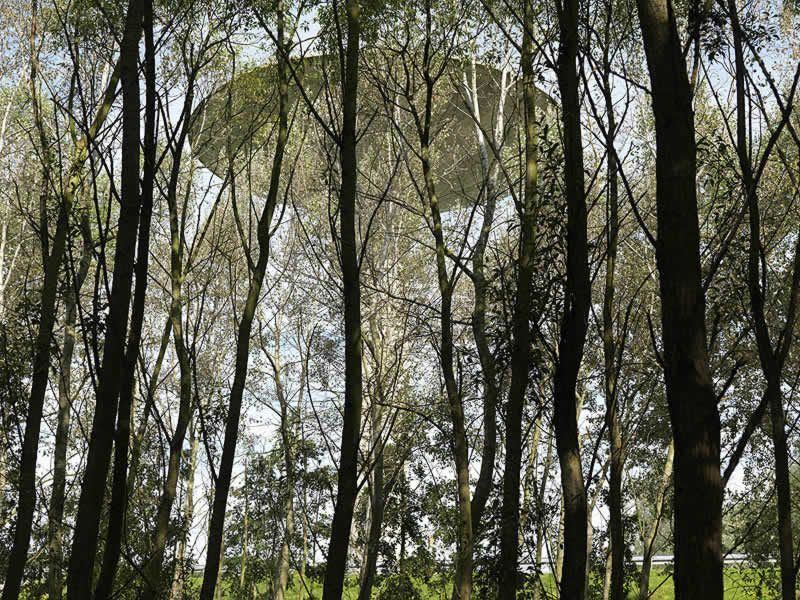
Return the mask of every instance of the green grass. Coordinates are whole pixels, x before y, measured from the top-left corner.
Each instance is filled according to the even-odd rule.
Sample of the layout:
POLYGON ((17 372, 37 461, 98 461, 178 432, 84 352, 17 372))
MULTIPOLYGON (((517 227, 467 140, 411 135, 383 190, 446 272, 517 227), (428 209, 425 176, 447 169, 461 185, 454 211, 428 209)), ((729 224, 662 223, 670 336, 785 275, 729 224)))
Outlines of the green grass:
MULTIPOLYGON (((769 583, 777 584, 777 573, 737 567, 727 567, 724 572, 725 600, 769 600, 775 597, 775 588, 771 588, 769 583)), ((650 586, 652 600, 674 600, 674 587, 672 578, 662 569, 654 568, 651 575, 650 586)), ((433 579, 430 584, 422 585, 421 593, 425 600, 450 600, 451 583, 433 579)), ((295 580, 288 591, 286 600, 308 600, 309 597, 299 581, 295 580)), ((358 584, 351 580, 346 586, 342 600, 358 600, 358 584)), ((554 579, 550 574, 543 575, 544 586, 550 599, 556 598, 554 579)), ((308 582, 315 600, 322 597, 322 586, 320 582, 308 582)), ((267 597, 267 584, 261 584, 256 591, 256 598, 267 597)), ((226 600, 239 600, 229 592, 230 586, 226 585, 222 597, 226 600)), ((629 595, 629 599, 633 600, 639 597, 634 589, 629 595)), ((378 585, 373 592, 373 598, 377 597, 378 585)))

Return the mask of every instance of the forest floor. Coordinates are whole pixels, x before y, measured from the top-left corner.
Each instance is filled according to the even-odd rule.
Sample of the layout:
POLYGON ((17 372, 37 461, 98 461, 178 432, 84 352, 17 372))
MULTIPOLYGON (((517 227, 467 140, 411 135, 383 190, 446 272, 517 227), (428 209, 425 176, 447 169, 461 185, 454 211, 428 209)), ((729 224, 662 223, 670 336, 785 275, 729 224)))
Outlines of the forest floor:
MULTIPOLYGON (((779 580, 776 571, 735 567, 727 567, 724 574, 725 600, 766 600, 779 597, 779 580)), ((674 600, 674 590, 672 577, 664 570, 655 568, 651 576, 651 600, 674 600)), ((449 582, 435 580, 428 584, 421 583, 418 587, 422 600, 450 600, 451 586, 449 582)), ((301 600, 318 599, 322 597, 322 582, 311 582, 311 598, 296 581, 287 592, 286 600, 301 600)), ((549 574, 544 574, 547 596, 541 600, 548 600, 557 598, 554 581, 549 574)), ((353 581, 347 585, 342 600, 358 600, 358 583, 353 581)), ((594 594, 590 593, 589 598, 602 598, 601 583, 597 582, 597 587, 593 586, 594 594)), ((638 599, 638 591, 634 588, 627 594, 630 600, 638 599)), ((222 597, 226 600, 236 600, 235 594, 223 593, 222 597)), ((380 585, 375 587, 372 598, 379 598, 380 585)), ((395 600, 406 600, 401 597, 395 600)), ((267 591, 261 588, 260 592, 267 591)))

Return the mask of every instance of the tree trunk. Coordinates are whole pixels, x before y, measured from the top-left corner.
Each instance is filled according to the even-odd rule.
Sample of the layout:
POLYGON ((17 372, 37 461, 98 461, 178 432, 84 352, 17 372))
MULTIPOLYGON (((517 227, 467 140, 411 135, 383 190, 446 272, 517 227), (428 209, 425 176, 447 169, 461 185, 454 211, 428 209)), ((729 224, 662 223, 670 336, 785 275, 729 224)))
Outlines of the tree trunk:
POLYGON ((136 383, 135 379, 145 312, 145 304, 148 274, 150 229, 152 216, 155 176, 156 144, 155 121, 156 117, 155 54, 153 35, 152 0, 145 0, 143 24, 145 43, 145 114, 144 165, 141 194, 141 204, 135 272, 136 279, 130 328, 124 361, 123 380, 120 391, 114 452, 114 465, 109 520, 102 566, 95 591, 96 600, 104 600, 112 596, 114 579, 120 555, 128 501, 128 452, 130 441, 130 428, 136 383))
POLYGON ((345 380, 343 423, 337 486, 337 493, 327 557, 327 565, 323 587, 323 600, 339 600, 343 592, 353 514, 357 493, 358 451, 360 434, 362 399, 362 357, 360 267, 356 223, 357 162, 356 147, 357 143, 356 118, 358 97, 361 9, 359 0, 346 0, 345 4, 347 37, 342 74, 342 127, 340 139, 341 185, 339 202, 342 279, 344 312, 345 380))
POLYGON ((553 436, 550 436, 548 440, 547 449, 544 460, 542 472, 542 480, 538 490, 536 501, 537 503, 537 516, 535 558, 535 565, 538 585, 533 586, 532 600, 539 600, 541 594, 544 590, 544 586, 541 578, 543 562, 543 555, 547 522, 542 516, 544 515, 544 507, 546 492, 550 469, 552 462, 553 440, 553 436))
POLYGON ((665 498, 672 477, 674 454, 674 442, 670 442, 667 455, 663 470, 659 489, 656 498, 656 504, 654 508, 654 518, 648 533, 643 541, 643 559, 639 585, 639 600, 648 600, 649 596, 649 582, 651 569, 652 559, 655 549, 655 543, 658 533, 662 515, 665 498))
POLYGON ((61 600, 63 592, 62 564, 63 560, 63 521, 65 502, 66 484, 67 454, 71 416, 71 368, 75 344, 75 328, 80 290, 87 276, 92 259, 91 238, 84 235, 82 251, 77 271, 65 296, 64 337, 60 365, 60 374, 58 390, 58 409, 53 462, 53 478, 48 521, 48 597, 54 600, 61 600))
MULTIPOLYGON (((17 504, 17 516, 3 590, 3 600, 16 599, 19 595, 29 548, 36 501, 36 466, 43 409, 48 380, 51 348, 50 341, 55 321, 55 310, 59 273, 65 254, 69 223, 69 215, 82 178, 81 174, 92 142, 108 114, 112 105, 119 79, 119 62, 104 93, 103 100, 87 133, 79 141, 73 151, 68 173, 67 183, 61 196, 55 233, 49 255, 45 257, 44 279, 41 291, 41 317, 35 342, 30 394, 23 438, 19 474, 19 498, 17 504)), ((31 73, 31 89, 36 90, 37 67, 35 58, 31 73)), ((31 37, 35 41, 36 32, 35 17, 31 37)), ((38 9, 34 2, 32 14, 37 15, 38 9)))
MULTIPOLYGON (((245 462, 243 476, 243 484, 242 489, 244 493, 243 528, 241 541, 242 545, 242 549, 240 562, 239 579, 239 589, 240 593, 246 594, 245 589, 247 574, 248 544, 249 524, 249 493, 247 481, 247 459, 245 462)), ((220 594, 221 586, 217 593, 220 594)))
POLYGON ((796 596, 796 582, 797 574, 794 555, 789 458, 781 383, 783 369, 793 336, 800 276, 800 240, 796 245, 786 319, 775 346, 771 340, 765 305, 765 291, 767 276, 762 270, 761 262, 765 256, 761 236, 761 222, 758 191, 759 176, 754 174, 749 143, 746 89, 746 71, 741 30, 735 0, 729 0, 728 5, 732 23, 734 41, 737 112, 737 147, 743 190, 746 200, 749 218, 748 269, 748 287, 756 340, 762 371, 766 381, 765 400, 770 412, 771 434, 773 445, 778 521, 777 525, 780 560, 782 600, 794 600, 796 596))
POLYGON ((284 37, 285 17, 283 2, 279 0, 277 4, 277 45, 276 54, 279 91, 277 140, 271 168, 269 189, 262 213, 258 221, 257 234, 259 253, 257 261, 253 267, 245 306, 238 326, 234 378, 231 390, 220 466, 215 485, 206 562, 200 596, 200 600, 212 600, 215 596, 222 551, 225 515, 238 437, 243 395, 247 376, 252 325, 265 274, 269 256, 272 220, 277 202, 283 159, 288 138, 288 77, 286 59, 287 52, 284 37))
POLYGON ((554 424, 557 452, 561 469, 562 490, 564 506, 564 538, 563 569, 560 585, 561 599, 583 600, 585 591, 587 552, 587 503, 580 454, 576 398, 577 381, 586 336, 591 290, 589 276, 587 236, 587 218, 584 194, 584 177, 577 67, 578 35, 578 0, 566 0, 558 14, 560 37, 558 64, 558 80, 562 101, 562 118, 564 133, 565 182, 567 210, 567 268, 563 311, 555 375, 554 424))
POLYGON ((114 260, 114 270, 101 369, 99 375, 95 410, 84 477, 82 484, 68 573, 68 599, 83 600, 90 597, 95 560, 97 553, 98 537, 114 435, 114 426, 121 385, 120 373, 123 367, 134 266, 134 258, 141 203, 139 184, 139 144, 140 110, 138 60, 144 2, 140 0, 129 0, 124 32, 120 50, 120 65, 123 101, 122 114, 122 155, 121 194, 114 260))
MULTIPOLYGON (((283 447, 285 474, 286 472, 285 528, 275 571, 273 600, 283 600, 286 596, 290 571, 290 545, 294 530, 294 498, 295 470, 294 443, 292 431, 292 420, 289 411, 289 401, 285 394, 281 376, 282 365, 280 359, 280 335, 279 330, 276 336, 276 357, 272 359, 273 373, 276 389, 276 394, 279 402, 281 422, 280 427, 281 443, 283 447)), ((301 372, 299 393, 302 394, 305 383, 306 371, 304 362, 301 372)))
MULTIPOLYGON (((440 321, 441 333, 440 364, 445 384, 445 389, 453 430, 453 450, 457 482, 458 530, 453 600, 470 600, 472 593, 473 536, 471 510, 471 495, 469 479, 469 460, 465 419, 461 397, 457 385, 454 368, 454 351, 452 313, 453 285, 446 264, 446 251, 439 204, 430 163, 430 152, 429 129, 421 129, 422 168, 427 200, 431 213, 435 246, 438 282, 441 299, 441 312, 440 321)), ((432 83, 429 79, 426 107, 426 122, 430 122, 432 83)))
POLYGON ((539 414, 533 424, 532 429, 533 436, 529 443, 529 452, 528 461, 522 483, 522 501, 520 509, 520 516, 518 538, 518 543, 521 547, 524 543, 524 533, 531 516, 531 498, 535 503, 538 499, 536 479, 537 475, 538 451, 540 443, 541 433, 541 414, 539 414))
MULTIPOLYGON (((382 442, 380 438, 382 419, 381 403, 385 400, 379 390, 378 395, 379 403, 374 403, 371 409, 371 430, 372 436, 371 445, 376 455, 371 475, 370 492, 370 509, 366 556, 362 573, 358 600, 370 600, 376 574, 380 540, 384 515, 384 462, 382 442)), ((377 387, 381 390, 382 365, 379 365, 377 387)))
POLYGON ((184 569, 186 557, 186 550, 189 533, 191 529, 194 511, 194 486, 199 444, 199 439, 196 434, 196 428, 194 419, 190 422, 189 429, 190 460, 186 483, 186 492, 184 508, 184 524, 176 551, 174 575, 170 593, 171 600, 181 600, 184 595, 184 582, 185 576, 184 569))
POLYGON ((792 503, 789 464, 789 457, 782 397, 779 380, 773 379, 768 385, 768 393, 770 400, 770 409, 771 431, 774 449, 775 475, 775 481, 777 500, 778 522, 778 535, 780 558, 780 565, 782 596, 782 600, 796 600, 796 569, 794 559, 792 515, 792 503))
POLYGON ((603 592, 603 600, 609 600, 611 595, 612 579, 612 554, 613 550, 610 548, 606 558, 605 564, 603 592))
POLYGON ((170 441, 166 477, 158 506, 150 558, 144 569, 145 584, 141 598, 148 600, 161 596, 166 585, 163 574, 163 562, 169 531, 171 511, 176 497, 182 457, 183 445, 192 414, 192 371, 188 342, 185 338, 183 327, 183 285, 186 270, 190 266, 184 264, 185 234, 182 224, 185 220, 178 205, 178 189, 183 149, 189 132, 190 118, 194 94, 194 77, 190 74, 184 105, 182 125, 172 155, 172 164, 166 196, 168 206, 171 242, 170 247, 170 271, 171 293, 170 318, 174 344, 179 368, 179 409, 175 429, 170 441))
POLYGON ((531 288, 533 275, 538 205, 538 129, 536 119, 536 99, 535 76, 533 65, 533 43, 530 25, 529 5, 526 1, 522 54, 523 92, 525 116, 525 178, 523 202, 520 213, 520 229, 519 252, 517 267, 517 288, 513 318, 513 342, 511 360, 511 379, 506 409, 506 445, 501 518, 500 547, 500 599, 512 600, 516 599, 518 580, 519 527, 520 513, 520 477, 523 445, 522 432, 525 398, 530 368, 531 342, 530 325, 532 305, 531 288))
MULTIPOLYGON (((604 359, 604 392, 606 403, 606 426, 608 430, 611 458, 609 484, 609 534, 610 554, 609 558, 610 574, 608 597, 612 600, 624 600, 625 541, 623 519, 623 501, 622 486, 624 463, 624 456, 621 421, 619 412, 617 378, 618 371, 617 344, 614 319, 615 301, 615 280, 619 225, 618 204, 617 156, 615 148, 616 126, 611 85, 609 79, 611 67, 608 54, 608 39, 604 48, 603 67, 603 92, 607 117, 606 145, 607 165, 607 239, 603 309, 602 335, 604 359)), ((606 26, 610 31, 610 23, 606 26)))
POLYGON ((696 149, 691 91, 671 0, 637 0, 651 83, 656 135, 656 192, 658 227, 656 254, 660 281, 664 368, 667 399, 675 444, 675 517, 674 540, 676 597, 682 600, 723 600, 721 536, 722 526, 722 486, 720 472, 720 419, 708 359, 705 323, 705 301, 701 278, 696 185, 696 149))
MULTIPOLYGON (((485 506, 492 489, 497 443, 497 403, 500 395, 495 358, 491 351, 487 331, 486 314, 489 288, 484 265, 486 249, 494 222, 498 192, 496 183, 499 165, 496 161, 492 165, 491 155, 481 123, 481 110, 477 85, 476 63, 473 56, 470 84, 465 83, 465 97, 475 123, 475 133, 481 161, 485 198, 482 223, 472 256, 472 279, 474 291, 474 302, 471 323, 482 372, 483 388, 483 444, 480 470, 472 497, 472 529, 477 537, 483 525, 482 520, 485 506)), ((499 84, 500 90, 497 106, 492 147, 500 151, 504 145, 507 72, 504 68, 499 84)))

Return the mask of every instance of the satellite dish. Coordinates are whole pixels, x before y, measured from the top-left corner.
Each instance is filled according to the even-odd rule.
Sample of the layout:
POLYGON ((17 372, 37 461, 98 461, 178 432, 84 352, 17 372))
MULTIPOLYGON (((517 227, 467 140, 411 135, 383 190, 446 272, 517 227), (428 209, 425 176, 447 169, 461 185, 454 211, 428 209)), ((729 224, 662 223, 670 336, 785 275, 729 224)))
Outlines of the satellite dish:
MULTIPOLYGON (((215 175, 223 179, 231 167, 238 173, 246 170, 252 193, 266 194, 277 120, 278 87, 276 65, 271 63, 242 73, 216 90, 194 112, 190 138, 196 158, 215 175)), ((408 103, 400 87, 415 86, 414 105, 422 111, 421 76, 412 72, 410 85, 404 74, 391 77, 388 61, 377 51, 367 51, 362 59, 359 83, 358 146, 359 172, 371 172, 370 179, 380 179, 378 170, 383 168, 388 176, 400 153, 405 153, 405 163, 413 170, 419 169, 419 160, 409 149, 419 142, 408 103)), ((474 201, 484 184, 474 118, 466 103, 465 81, 471 82, 472 64, 453 60, 435 87, 432 121, 432 162, 441 209, 445 211, 474 201)), ((318 121, 333 129, 339 121, 340 71, 336 57, 320 55, 292 60, 288 95, 293 144, 303 143, 298 155, 321 174, 336 155, 333 143, 318 121)), ((502 74, 498 68, 475 63, 475 78, 482 129, 490 139, 499 109, 502 74)), ((516 81, 508 76, 504 112, 507 155, 520 151, 515 130, 519 122, 520 108, 516 81)), ((544 117, 555 104, 547 94, 538 90, 537 107, 544 117)))

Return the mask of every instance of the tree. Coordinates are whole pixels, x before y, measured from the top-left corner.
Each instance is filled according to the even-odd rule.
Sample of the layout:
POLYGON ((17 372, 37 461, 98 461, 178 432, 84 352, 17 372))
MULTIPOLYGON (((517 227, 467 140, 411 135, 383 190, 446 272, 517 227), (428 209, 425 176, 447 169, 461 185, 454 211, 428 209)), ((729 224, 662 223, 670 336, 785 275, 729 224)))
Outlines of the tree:
POLYGON ((667 399, 674 438, 674 541, 676 598, 716 600, 723 596, 721 543, 722 525, 722 486, 720 474, 720 419, 709 366, 705 322, 705 300, 700 271, 700 239, 697 208, 696 172, 696 150, 691 92, 672 2, 667 0, 653 2, 638 0, 637 5, 652 89, 652 99, 656 133, 656 195, 658 222, 656 253, 660 284, 664 372, 667 399))
POLYGON ((583 599, 585 593, 587 544, 586 532, 587 514, 586 492, 581 464, 576 403, 576 388, 587 330, 591 290, 589 274, 587 232, 587 213, 585 199, 583 154, 580 119, 579 83, 576 63, 578 56, 578 0, 567 0, 558 7, 559 47, 557 70, 559 89, 561 93, 564 148, 564 179, 567 210, 567 249, 563 315, 561 320, 554 388, 554 423, 557 452, 561 469, 564 511, 564 555, 560 586, 561 598, 583 599))
POLYGON ((250 279, 245 305, 239 321, 237 335, 235 372, 229 400, 222 457, 215 483, 206 562, 200 596, 201 600, 213 600, 220 566, 227 497, 230 487, 248 365, 252 325, 268 262, 273 228, 272 223, 279 197, 284 157, 289 133, 288 111, 288 89, 289 85, 288 60, 289 47, 285 39, 286 15, 284 3, 279 1, 275 8, 276 30, 276 70, 278 91, 277 132, 267 195, 261 214, 257 221, 258 258, 253 260, 245 240, 243 245, 247 260, 250 279))

